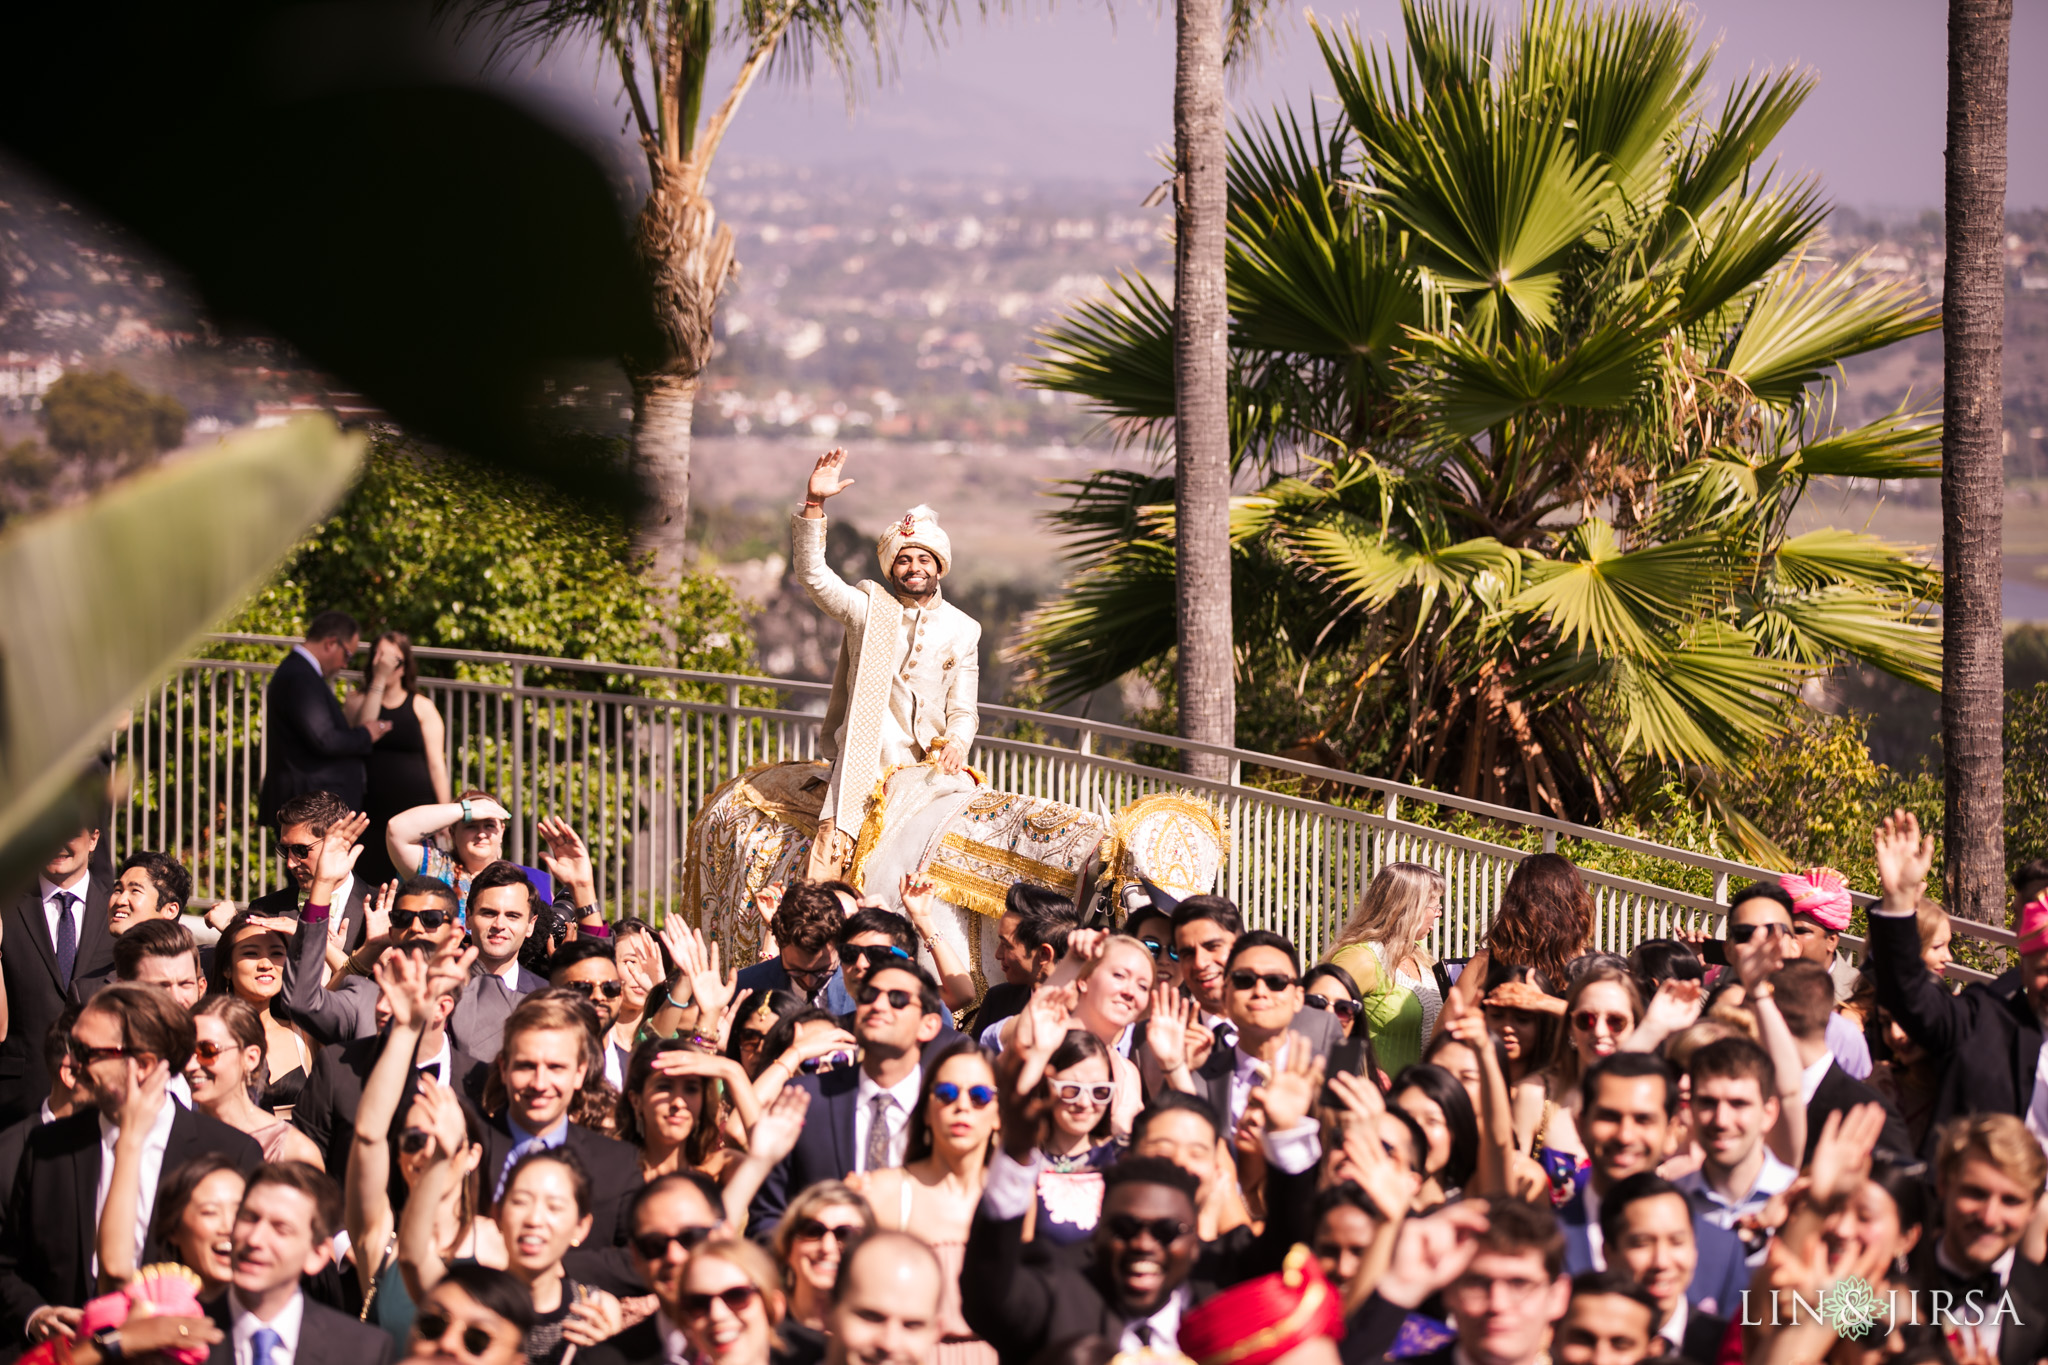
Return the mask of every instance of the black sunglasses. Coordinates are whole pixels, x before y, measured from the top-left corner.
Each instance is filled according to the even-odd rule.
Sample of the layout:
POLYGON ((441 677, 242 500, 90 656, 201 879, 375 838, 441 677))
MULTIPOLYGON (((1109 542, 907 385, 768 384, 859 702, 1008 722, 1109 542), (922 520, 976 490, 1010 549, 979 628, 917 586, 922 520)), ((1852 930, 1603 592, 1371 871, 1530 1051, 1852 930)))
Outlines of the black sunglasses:
POLYGON ((891 989, 887 990, 871 985, 863 985, 856 998, 858 1005, 869 1006, 885 996, 891 1008, 899 1010, 907 1008, 914 998, 913 993, 902 989, 891 989))
POLYGON ((1788 926, 1777 922, 1769 922, 1761 924, 1736 924, 1728 926, 1727 935, 1728 941, 1739 944, 1747 944, 1757 933, 1762 932, 1772 935, 1788 931, 1788 926))
POLYGON ((851 1244, 861 1236, 863 1229, 857 1225, 829 1225, 811 1217, 798 1223, 794 1234, 796 1240, 821 1240, 829 1238, 835 1241, 843 1248, 851 1244))
POLYGON ((1141 1219, 1129 1214, 1117 1214, 1105 1219, 1111 1236, 1126 1242, 1134 1240, 1142 1234, 1149 1234, 1163 1249, 1188 1232, 1188 1224, 1173 1218, 1141 1219))
MULTIPOLYGON (((429 1310, 416 1315, 414 1326, 422 1342, 440 1344, 453 1322, 449 1317, 437 1311, 429 1310)), ((464 1352, 471 1356, 481 1356, 492 1344, 492 1334, 482 1327, 473 1324, 463 1327, 460 1339, 464 1352)))
POLYGON ((1242 967, 1229 973, 1229 983, 1232 989, 1241 992, 1249 991, 1262 981, 1270 992, 1279 993, 1297 984, 1298 978, 1279 972, 1259 973, 1242 967))
POLYGON ((744 1312, 761 1292, 752 1284, 734 1286, 716 1294, 686 1293, 679 1296, 678 1303, 683 1315, 692 1319, 708 1316, 714 1301, 722 1303, 736 1316, 744 1312))
POLYGON ((398 1145, 401 1152, 409 1154, 416 1154, 426 1149, 433 1139, 432 1134, 425 1129, 409 1128, 401 1133, 398 1145))
POLYGON ((600 993, 607 999, 617 999, 622 993, 622 985, 617 979, 598 982, 586 981, 569 981, 564 983, 565 987, 586 997, 591 997, 600 993))
POLYGON ((74 1065, 82 1069, 88 1067, 95 1062, 142 1055, 140 1050, 126 1047, 90 1047, 74 1039, 67 1040, 67 1051, 74 1065))
POLYGON ((301 860, 308 858, 319 845, 312 843, 285 843, 280 845, 280 851, 286 858, 301 860))
POLYGON ((457 922, 457 913, 451 910, 437 908, 425 910, 393 909, 390 916, 393 927, 402 931, 410 930, 417 924, 429 932, 438 931, 446 925, 457 922))
POLYGON ((633 1248, 643 1259, 652 1261, 663 1257, 671 1244, 679 1245, 686 1251, 693 1251, 711 1236, 715 1228, 708 1226, 689 1226, 667 1234, 655 1232, 636 1234, 631 1240, 633 1248))
POLYGON ((1307 1008, 1328 1011, 1347 1021, 1355 1019, 1361 1010, 1360 1002, 1346 997, 1328 997, 1316 992, 1304 996, 1304 1004, 1307 1008))
POLYGON ((900 948, 887 945, 868 945, 853 950, 853 956, 865 961, 871 970, 879 966, 900 961, 911 961, 910 955, 900 948))

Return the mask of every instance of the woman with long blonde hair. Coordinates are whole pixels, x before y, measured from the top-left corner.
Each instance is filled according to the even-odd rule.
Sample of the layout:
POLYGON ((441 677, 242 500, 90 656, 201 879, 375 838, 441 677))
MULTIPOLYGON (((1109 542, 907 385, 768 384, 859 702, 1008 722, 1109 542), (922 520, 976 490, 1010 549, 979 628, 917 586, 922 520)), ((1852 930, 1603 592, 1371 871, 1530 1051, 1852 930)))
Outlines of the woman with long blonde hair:
POLYGON ((1434 977, 1434 958, 1420 942, 1432 932, 1443 911, 1445 881, 1437 871, 1420 863, 1394 862, 1381 868, 1338 934, 1327 961, 1349 973, 1358 986, 1371 1039, 1381 1066, 1391 1075, 1420 1060, 1433 1031, 1442 1002, 1434 977))

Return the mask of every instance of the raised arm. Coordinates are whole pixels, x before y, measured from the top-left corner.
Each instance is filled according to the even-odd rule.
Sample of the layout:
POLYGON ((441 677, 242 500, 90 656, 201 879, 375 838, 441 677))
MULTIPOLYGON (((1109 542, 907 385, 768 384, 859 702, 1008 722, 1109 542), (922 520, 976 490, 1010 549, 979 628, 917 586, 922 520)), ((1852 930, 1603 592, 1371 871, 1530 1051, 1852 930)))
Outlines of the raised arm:
POLYGON ((931 953, 938 968, 942 998, 949 1009, 961 1009, 975 998, 974 982, 967 966, 946 939, 938 932, 934 909, 935 901, 932 884, 907 872, 902 879, 900 891, 904 912, 931 953))
MULTIPOLYGON (((406 877, 415 874, 421 865, 423 846, 428 839, 464 818, 464 803, 451 801, 434 803, 410 808, 391 817, 386 830, 387 851, 396 869, 406 877)), ((509 826, 512 816, 501 805, 487 797, 477 797, 467 803, 471 815, 502 820, 509 826)))
POLYGON ((290 947, 285 966, 283 995, 287 1014, 325 1045, 374 1032, 373 1010, 364 1011, 350 994, 327 989, 328 919, 338 917, 344 908, 332 903, 339 884, 352 873, 362 850, 357 841, 369 822, 365 815, 354 814, 331 828, 314 851, 314 877, 303 914, 296 923, 284 917, 262 918, 250 921, 287 936, 290 947))
POLYGON ((392 1238, 394 1217, 388 1190, 390 1171, 390 1129, 413 1068, 417 1046, 431 1010, 428 967, 422 955, 392 950, 378 960, 372 972, 392 1017, 384 1047, 366 1082, 356 1112, 345 1190, 346 1222, 364 1295, 368 1295, 381 1268, 383 1250, 392 1238))
POLYGON ((819 458, 809 478, 802 512, 792 519, 793 571, 818 608, 847 625, 866 619, 867 595, 843 580, 828 563, 825 555, 827 537, 823 503, 855 482, 838 477, 847 457, 843 449, 835 448, 819 458))
POLYGON ((1915 1042, 1944 1059, 1975 1029, 1975 1010, 1982 993, 1951 994, 1920 958, 1916 912, 1933 856, 1933 838, 1923 835, 1915 815, 1902 809, 1887 817, 1875 831, 1875 853, 1883 896, 1869 918, 1869 957, 1879 1002, 1915 1042))
POLYGON ((469 1143, 462 1109, 454 1091, 424 1074, 418 1080, 419 1100, 429 1115, 432 1156, 409 1195, 398 1229, 398 1260, 407 1290, 415 1303, 421 1303, 447 1272, 436 1231, 440 1203, 452 1183, 464 1179, 481 1158, 481 1147, 469 1143))
POLYGON ((98 1231, 99 1285, 102 1293, 125 1287, 137 1273, 136 1238, 140 1206, 141 1171, 144 1148, 162 1104, 168 1103, 169 1064, 159 1057, 147 1073, 140 1073, 131 1061, 108 1188, 98 1231))
POLYGON ((1759 984, 1750 994, 1750 1007, 1758 1025, 1760 1040, 1772 1059, 1780 1102, 1780 1117, 1766 1137, 1772 1151, 1779 1159, 1796 1168, 1803 1163, 1807 1133, 1807 1108, 1801 1097, 1802 1066, 1795 1040, 1775 1003, 1773 987, 1768 982, 1759 984))

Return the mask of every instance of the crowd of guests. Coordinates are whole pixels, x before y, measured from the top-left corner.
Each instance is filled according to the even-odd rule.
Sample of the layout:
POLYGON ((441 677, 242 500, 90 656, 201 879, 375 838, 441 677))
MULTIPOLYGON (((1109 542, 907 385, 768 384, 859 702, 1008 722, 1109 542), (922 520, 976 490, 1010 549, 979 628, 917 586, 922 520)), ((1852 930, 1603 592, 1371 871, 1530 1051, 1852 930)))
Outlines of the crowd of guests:
MULTIPOLYGON (((2048 1354, 2048 1041, 2048 864, 2020 874, 2017 965, 1991 983, 1952 988, 1947 919, 1926 892, 1932 845, 1903 811, 1875 831, 1880 886, 1860 968, 1839 952, 1853 909, 1843 879, 1823 868, 1738 890, 1722 938, 1653 938, 1624 956, 1590 950, 1594 900, 1578 869, 1554 853, 1520 862, 1475 958, 1437 963, 1424 947, 1444 909, 1443 878, 1416 863, 1384 866, 1330 943, 1305 945, 1248 925, 1227 898, 1136 891, 1112 917, 1025 882, 1010 888, 993 983, 935 948, 930 888, 907 881, 899 914, 844 882, 796 882, 764 896, 765 948, 745 964, 689 926, 606 916, 576 832, 549 820, 543 869, 504 859, 505 809, 484 793, 373 813, 327 789, 285 793, 273 814, 288 881, 246 907, 208 907, 209 944, 188 928, 193 883, 172 857, 140 850, 107 869, 95 830, 68 839, 0 923, 7 1023, 0 1059, 0 1348, 51 1365, 162 1357, 191 1365, 337 1365, 408 1358, 460 1365, 1099 1365, 1148 1357, 1206 1365, 1362 1365, 1388 1358, 1498 1365, 1852 1361, 2028 1362, 2048 1354), (379 836, 395 876, 365 871, 379 836)), ((387 716, 413 695, 400 648, 373 694, 387 716)))

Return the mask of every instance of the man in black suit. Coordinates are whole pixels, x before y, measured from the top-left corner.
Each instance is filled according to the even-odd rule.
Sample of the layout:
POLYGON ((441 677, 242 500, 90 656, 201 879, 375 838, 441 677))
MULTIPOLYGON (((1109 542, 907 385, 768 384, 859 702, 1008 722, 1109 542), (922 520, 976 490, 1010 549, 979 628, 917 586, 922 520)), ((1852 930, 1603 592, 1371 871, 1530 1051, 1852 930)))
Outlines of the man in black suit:
POLYGON ((1975 1345, 2003 1365, 2031 1365, 2048 1353, 2048 1267, 2031 1260, 2019 1245, 2041 1199, 2048 1158, 2022 1120, 2012 1115, 1985 1113, 1960 1117, 1939 1130, 1935 1150, 1936 1191, 1940 1204, 1940 1236, 1925 1235, 1911 1254, 1915 1280, 1923 1289, 1948 1296, 1946 1310, 1937 1310, 1935 1324, 1950 1334, 1975 1338, 1975 1345))
POLYGON ((1653 1354, 1654 1326, 1660 1319, 1656 1301, 1626 1273, 1614 1269, 1584 1273, 1573 1278, 1570 1304, 1556 1331, 1553 1358, 1561 1365, 1592 1365, 1604 1361, 1639 1361, 1653 1354))
MULTIPOLYGON (((361 946, 367 934, 368 911, 379 889, 354 873, 354 861, 345 856, 356 847, 369 821, 332 792, 319 791, 298 795, 285 802, 278 815, 278 844, 288 877, 287 883, 248 903, 247 915, 295 922, 300 917, 303 905, 314 904, 322 849, 343 838, 329 881, 318 886, 319 904, 327 907, 326 920, 344 922, 344 945, 350 952, 361 946)), ((215 927, 226 928, 226 921, 219 921, 215 927)))
MULTIPOLYGON (((642 1182, 636 1149, 569 1121, 569 1107, 588 1077, 602 1067, 595 1015, 587 1002, 572 992, 544 989, 523 999, 505 1022, 502 1048, 495 1066, 505 1094, 505 1108, 485 1122, 481 1191, 486 1210, 495 1207, 512 1164, 531 1150, 566 1147, 580 1159, 591 1180, 590 1236, 565 1261, 573 1278, 624 1295, 644 1295, 647 1290, 623 1250, 629 1230, 627 1208, 642 1182)), ((473 977, 464 992, 476 987, 473 977)))
POLYGON ((833 944, 845 916, 839 897, 825 884, 793 879, 786 889, 769 926, 778 950, 775 957, 742 968, 735 977, 738 994, 763 989, 791 991, 816 1005, 838 965, 833 944))
POLYGON ((96 828, 72 835, 45 863, 34 889, 25 891, 5 910, 0 975, 9 1012, 5 1041, 0 1043, 0 1126, 34 1114, 50 1090, 51 1078, 41 1049, 49 1028, 66 1009, 74 980, 106 971, 111 966, 113 939, 108 927, 109 884, 91 874, 90 862, 102 836, 96 828))
MULTIPOLYGON (((291 1121, 321 1148, 328 1171, 345 1171, 354 1132, 354 1117, 367 1079, 383 1050, 387 1035, 381 1031, 325 1046, 317 1054, 305 1088, 294 1109, 291 1121)), ((480 1110, 489 1066, 453 1045, 445 1025, 462 992, 458 988, 439 996, 419 1040, 415 1068, 394 1116, 392 1136, 395 1141, 409 1112, 420 1071, 432 1074, 439 1083, 454 1087, 480 1110)), ((402 949, 421 948, 431 957, 460 939, 462 931, 455 918, 456 906, 453 890, 433 879, 412 879, 397 897, 392 914, 392 931, 402 949)), ((345 1007, 374 1021, 379 990, 371 978, 351 977, 336 992, 323 992, 330 1013, 345 1007)), ((299 960, 299 986, 319 972, 307 968, 301 954, 319 952, 320 924, 302 927, 307 942, 294 944, 294 958, 299 960)), ((394 1181, 395 1204, 403 1203, 402 1181, 394 1181)))
POLYGON ((259 800, 259 820, 265 825, 276 821, 285 802, 295 796, 317 791, 332 792, 353 809, 363 809, 366 786, 366 758, 374 743, 390 730, 390 723, 377 718, 351 728, 328 680, 346 667, 360 645, 360 628, 352 617, 340 611, 323 611, 311 619, 304 640, 281 661, 265 691, 266 759, 259 800))
POLYGON ((630 1233, 627 1245, 633 1265, 659 1302, 659 1312, 580 1354, 587 1365, 665 1365, 669 1358, 663 1340, 682 1333, 681 1287, 693 1250, 718 1229, 724 1217, 718 1185, 694 1169, 658 1177, 636 1193, 626 1216, 630 1233))
POLYGON ((0 1191, 11 1192, 29 1134, 37 1127, 68 1116, 92 1104, 92 1091, 80 1081, 70 1062, 70 1032, 80 1009, 74 1004, 53 1024, 45 1037, 44 1062, 53 1079, 51 1092, 37 1112, 0 1131, 0 1191))
POLYGON ((809 1117, 794 1149, 771 1170, 751 1201, 749 1235, 767 1237, 779 1222, 790 1198, 816 1181, 844 1179, 850 1173, 900 1166, 907 1144, 910 1117, 918 1102, 922 1080, 921 1048, 938 1036, 943 1006, 937 985, 916 961, 906 958, 871 970, 862 983, 855 1010, 853 1032, 861 1047, 859 1066, 797 1077, 793 1084, 812 1093, 809 1117))
MULTIPOLYGON (((1326 1057, 1342 1033, 1342 1025, 1333 1013, 1303 1009, 1299 959, 1294 946, 1281 935, 1255 929, 1239 936, 1232 945, 1224 969, 1224 999, 1235 1045, 1214 1047, 1193 1075, 1194 1092, 1209 1101, 1225 1134, 1234 1131, 1259 1076, 1276 1061, 1282 1039, 1292 1034, 1295 1046, 1307 1045, 1315 1055, 1326 1057)), ((1179 1089, 1185 1084, 1168 1078, 1179 1089)))
POLYGON ((1826 969, 1813 961, 1791 960, 1770 977, 1770 989, 1798 1049, 1804 1072, 1800 1089, 1807 1106, 1807 1139, 1802 1161, 1811 1159, 1827 1115, 1866 1103, 1880 1104, 1885 1113, 1885 1125, 1877 1147, 1903 1157, 1911 1155, 1911 1139, 1896 1106, 1869 1086, 1851 1077, 1842 1069, 1828 1043, 1826 1033, 1834 1002, 1832 981, 1826 969))
POLYGON ((335 1179, 303 1163, 282 1162, 261 1167, 250 1179, 232 1232, 233 1272, 229 1291, 208 1308, 208 1314, 227 1336, 211 1348, 207 1365, 286 1365, 390 1365, 394 1347, 389 1334, 305 1297, 300 1280, 320 1273, 331 1262, 333 1235, 342 1225, 342 1191, 335 1179))
POLYGON ((92 1089, 92 1106, 30 1132, 0 1232, 0 1304, 7 1328, 44 1340, 57 1322, 76 1322, 78 1308, 97 1293, 90 1265, 96 1252, 96 1228, 104 1203, 100 1175, 124 1125, 145 1131, 144 1162, 155 1155, 157 1179, 144 1178, 138 1205, 134 1252, 139 1259, 159 1180, 186 1160, 206 1152, 221 1153, 247 1173, 262 1164, 261 1149, 249 1135, 176 1103, 166 1092, 170 1076, 182 1071, 192 1052, 196 1033, 189 1013, 158 988, 122 982, 105 988, 83 1007, 71 1033, 71 1059, 92 1089), (141 1097, 131 1111, 128 1091, 138 1081, 141 1097))
POLYGON ((1932 837, 1923 838, 1916 816, 1902 810, 1884 820, 1877 834, 1876 853, 1883 898, 1869 916, 1869 962, 1877 985, 1877 1001, 1911 1039, 1929 1052, 1940 1084, 1919 1156, 1932 1160, 1940 1127, 1955 1117, 1983 1112, 2021 1115, 2048 1110, 2048 1077, 2038 1065, 2044 1037, 2041 1019, 2048 1010, 2048 897, 2035 898, 2018 908, 2019 965, 1988 984, 1972 984, 1956 995, 1922 961, 1917 918, 1933 853, 1932 837))

